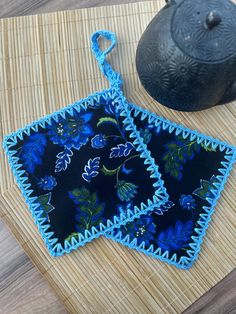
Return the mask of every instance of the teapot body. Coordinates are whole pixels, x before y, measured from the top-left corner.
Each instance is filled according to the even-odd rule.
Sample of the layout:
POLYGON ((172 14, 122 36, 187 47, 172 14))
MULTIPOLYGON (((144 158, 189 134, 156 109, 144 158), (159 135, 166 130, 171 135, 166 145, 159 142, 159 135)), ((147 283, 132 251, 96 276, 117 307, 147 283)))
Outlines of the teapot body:
MULTIPOLYGON (((153 19, 143 34, 139 42, 136 54, 136 65, 140 80, 144 87, 152 97, 162 104, 175 110, 188 111, 194 111, 206 109, 224 102, 224 96, 230 89, 236 80, 236 36, 235 39, 235 47, 229 40, 225 43, 219 39, 213 38, 217 30, 209 31, 209 38, 198 38, 197 34, 195 37, 188 31, 188 24, 184 25, 183 20, 178 16, 176 8, 179 4, 175 3, 166 5, 153 19), (209 40, 205 48, 202 43, 205 40, 209 40), (219 46, 220 44, 227 45, 229 41, 229 48, 219 46), (212 36, 212 44, 210 41, 212 36), (224 50, 228 48, 227 52, 224 50)), ((194 14, 199 15, 201 14, 200 10, 195 8, 195 12, 190 6, 187 13, 185 8, 185 21, 194 14)), ((199 20, 206 18, 206 12, 202 12, 203 17, 199 16, 199 20)), ((179 8, 181 15, 183 14, 181 7, 179 8)))

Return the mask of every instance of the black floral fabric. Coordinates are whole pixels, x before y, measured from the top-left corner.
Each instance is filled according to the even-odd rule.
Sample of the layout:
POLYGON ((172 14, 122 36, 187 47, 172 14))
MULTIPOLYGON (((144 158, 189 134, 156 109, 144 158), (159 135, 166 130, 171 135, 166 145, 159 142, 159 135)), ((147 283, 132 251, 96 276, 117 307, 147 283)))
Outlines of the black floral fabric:
POLYGON ((86 230, 91 230, 92 227, 99 227, 100 222, 104 224, 119 213, 118 208, 124 207, 130 202, 138 207, 142 203, 152 198, 155 193, 154 183, 157 179, 151 179, 143 158, 139 158, 141 153, 137 151, 129 136, 130 132, 126 131, 123 119, 117 110, 118 100, 105 94, 99 101, 94 101, 85 108, 81 107, 80 113, 76 110, 65 111, 64 117, 60 115, 44 126, 39 126, 36 132, 31 130, 29 135, 24 134, 22 139, 18 140, 17 144, 11 147, 15 157, 20 158, 18 162, 27 177, 25 184, 29 183, 33 192, 31 197, 37 197, 35 202, 40 205, 45 223, 50 225, 48 232, 52 231, 60 244, 66 240, 70 241, 72 237, 78 238, 78 233, 84 234, 86 230))
MULTIPOLYGON (((130 112, 134 119, 134 122, 157 165, 164 181, 169 195, 169 201, 162 205, 160 210, 156 209, 152 212, 133 221, 118 229, 113 230, 108 236, 119 240, 124 244, 128 244, 132 243, 131 247, 140 249, 140 244, 144 252, 153 246, 151 252, 157 252, 157 255, 162 256, 164 252, 168 252, 168 256, 165 260, 171 259, 175 255, 176 262, 180 261, 181 257, 189 257, 188 252, 192 250, 190 260, 196 257, 201 235, 198 231, 206 225, 206 216, 218 197, 222 187, 220 184, 226 179, 222 174, 222 168, 229 168, 229 162, 235 154, 235 149, 226 147, 223 149, 212 139, 210 144, 203 140, 198 140, 205 137, 200 135, 194 136, 194 132, 154 115, 142 110, 130 104, 130 112), (194 236, 196 241, 194 249, 190 246, 194 244, 194 236), (203 220, 201 222, 201 215, 205 215, 203 220)), ((122 212, 133 206, 131 200, 126 208, 122 207, 118 209, 122 212)))

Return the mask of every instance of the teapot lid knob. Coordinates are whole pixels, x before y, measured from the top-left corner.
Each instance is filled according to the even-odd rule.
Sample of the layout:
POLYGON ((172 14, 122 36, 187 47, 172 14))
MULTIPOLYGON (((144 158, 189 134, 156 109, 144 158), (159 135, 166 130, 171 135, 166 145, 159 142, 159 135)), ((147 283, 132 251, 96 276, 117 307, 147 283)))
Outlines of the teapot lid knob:
POLYGON ((215 11, 212 11, 208 13, 206 17, 205 25, 206 29, 212 30, 210 29, 212 29, 220 24, 222 20, 220 15, 215 11))
POLYGON ((171 9, 173 13, 171 19, 171 35, 174 41, 182 52, 196 60, 209 63, 223 62, 225 60, 236 57, 236 6, 235 1, 227 0, 176 0, 176 5, 171 9))

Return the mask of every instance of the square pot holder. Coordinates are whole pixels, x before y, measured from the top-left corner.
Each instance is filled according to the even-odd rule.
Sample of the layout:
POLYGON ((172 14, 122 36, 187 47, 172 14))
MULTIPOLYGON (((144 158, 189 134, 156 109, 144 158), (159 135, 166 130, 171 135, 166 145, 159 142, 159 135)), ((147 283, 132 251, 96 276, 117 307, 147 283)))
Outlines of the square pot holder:
MULTIPOLYGON (((199 253, 201 244, 215 207, 234 162, 236 158, 236 148, 211 137, 199 133, 155 115, 134 105, 129 105, 131 115, 144 142, 157 163, 169 195, 168 202, 152 212, 123 226, 119 229, 115 229, 106 236, 129 247, 178 267, 186 269, 192 266, 199 253)), ((120 206, 117 210, 123 213, 133 208, 132 200, 126 203, 126 207, 120 206)))
POLYGON ((126 100, 121 90, 122 79, 118 73, 114 72, 106 60, 106 56, 114 48, 116 41, 115 34, 107 31, 96 31, 91 38, 91 47, 102 72, 110 82, 110 88, 94 94, 47 116, 5 137, 3 145, 18 184, 29 207, 35 222, 52 256, 58 256, 71 251, 99 236, 146 213, 166 201, 168 196, 164 187, 158 170, 135 126, 129 112, 126 100), (98 41, 100 36, 112 43, 104 52, 100 49, 98 41), (122 213, 117 212, 117 207, 124 207, 131 199, 134 206, 122 213))

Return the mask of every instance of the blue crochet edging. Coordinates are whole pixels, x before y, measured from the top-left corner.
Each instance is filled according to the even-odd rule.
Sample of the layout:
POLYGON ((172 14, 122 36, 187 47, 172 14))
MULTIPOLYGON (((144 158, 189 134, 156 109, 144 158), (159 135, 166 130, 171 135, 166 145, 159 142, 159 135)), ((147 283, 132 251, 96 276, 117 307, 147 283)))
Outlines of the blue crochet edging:
POLYGON ((116 37, 115 33, 105 30, 99 30, 95 32, 94 32, 91 37, 91 48, 94 55, 97 60, 100 69, 103 74, 108 80, 110 82, 110 86, 116 88, 120 89, 121 85, 122 85, 123 81, 120 74, 118 72, 114 71, 110 64, 107 62, 106 57, 112 50, 115 47, 116 43, 116 37), (104 37, 107 40, 111 42, 110 46, 104 51, 101 50, 99 46, 99 42, 98 41, 100 37, 104 37))
POLYGON ((203 239, 209 224, 216 205, 235 161, 236 161, 236 148, 233 146, 209 136, 202 134, 195 130, 188 129, 182 125, 177 124, 148 111, 149 110, 142 109, 135 105, 131 104, 129 106, 131 115, 131 110, 134 110, 134 116, 136 117, 141 113, 141 121, 147 118, 149 123, 154 123, 156 127, 162 127, 163 130, 167 130, 170 134, 175 131, 176 135, 182 134, 184 138, 190 137, 191 140, 197 139, 197 143, 204 143, 205 146, 210 146, 214 149, 218 147, 221 152, 226 151, 224 158, 227 161, 221 161, 222 166, 223 167, 217 170, 221 173, 215 177, 219 182, 212 183, 216 188, 209 190, 215 195, 214 199, 208 198, 209 206, 203 206, 204 213, 200 214, 200 219, 195 223, 200 227, 196 227, 194 230, 199 236, 191 236, 192 242, 188 245, 192 248, 186 251, 187 256, 181 256, 178 261, 176 253, 170 256, 168 251, 162 252, 161 248, 154 250, 154 245, 146 246, 144 241, 139 245, 137 245, 137 238, 132 240, 129 235, 123 236, 120 230, 115 236, 110 233, 105 236, 130 248, 151 256, 169 264, 177 267, 181 269, 189 269, 198 257, 203 239))

